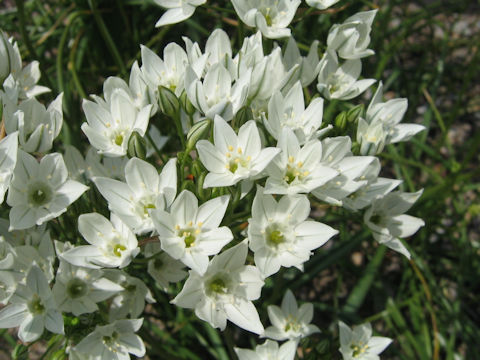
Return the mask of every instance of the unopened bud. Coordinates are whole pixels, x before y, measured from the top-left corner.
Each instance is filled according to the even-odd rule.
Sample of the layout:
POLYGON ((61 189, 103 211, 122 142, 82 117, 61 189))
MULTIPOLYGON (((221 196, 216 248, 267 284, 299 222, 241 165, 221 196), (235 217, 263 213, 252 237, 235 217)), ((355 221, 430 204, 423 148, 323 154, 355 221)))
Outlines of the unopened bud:
POLYGON ((337 131, 341 133, 342 132, 346 129, 347 123, 347 113, 344 111, 337 115, 337 116, 335 119, 335 127, 337 131))
POLYGON ((163 86, 159 86, 158 91, 159 89, 159 106, 161 111, 168 116, 173 118, 176 117, 180 110, 180 104, 178 99, 176 95, 169 89, 163 86))
POLYGON ((133 132, 129 139, 128 143, 127 152, 128 157, 131 158, 136 157, 145 160, 146 156, 146 142, 144 138, 137 132, 135 132, 137 131, 133 132))
POLYGON ((253 114, 251 109, 249 106, 245 106, 240 109, 239 109, 232 122, 232 126, 235 128, 238 128, 242 125, 248 121, 253 119, 253 114))
POLYGON ((212 120, 207 119, 194 124, 190 130, 187 135, 187 151, 193 149, 198 140, 203 139, 207 137, 209 132, 211 121, 212 120))
POLYGON ((186 91, 183 91, 180 97, 180 102, 183 108, 187 115, 192 115, 195 113, 196 109, 190 101, 187 96, 186 91))
POLYGON ((356 122, 359 117, 364 117, 364 107, 363 103, 352 108, 348 111, 346 116, 349 123, 353 123, 356 122))

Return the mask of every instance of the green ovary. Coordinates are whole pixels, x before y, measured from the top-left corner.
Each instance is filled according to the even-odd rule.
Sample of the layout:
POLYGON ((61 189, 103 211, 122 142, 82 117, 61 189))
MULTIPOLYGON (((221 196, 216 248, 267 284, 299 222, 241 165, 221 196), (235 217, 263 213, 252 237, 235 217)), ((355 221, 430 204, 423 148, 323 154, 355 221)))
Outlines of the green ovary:
POLYGON ((226 285, 224 281, 220 278, 217 278, 210 282, 209 287, 210 291, 216 293, 226 293, 226 285))
POLYGON ((41 206, 51 201, 53 195, 52 191, 48 185, 42 182, 36 182, 31 185, 28 193, 28 197, 29 203, 35 206, 41 206))
POLYGON ((115 137, 114 141, 116 145, 121 146, 123 142, 124 137, 123 136, 122 134, 117 134, 115 137))
POLYGON ((116 244, 113 249, 113 252, 115 256, 120 257, 122 256, 121 252, 125 250, 126 250, 126 248, 125 246, 120 244, 116 244))
POLYGON ((84 296, 87 292, 87 284, 82 280, 77 278, 73 278, 73 279, 69 281, 66 291, 70 298, 78 298, 84 296))
POLYGON ((143 210, 145 215, 148 215, 148 210, 151 209, 155 209, 156 207, 155 205, 150 203, 151 204, 144 205, 143 210))
POLYGON ((356 358, 356 357, 360 356, 364 353, 365 353, 368 348, 368 345, 360 343, 361 344, 353 344, 349 347, 353 350, 352 355, 352 357, 356 358))
POLYGON ((267 239, 268 243, 277 246, 282 243, 285 242, 285 238, 280 230, 275 230, 270 233, 267 239))
POLYGON ((45 310, 45 308, 41 300, 37 294, 36 293, 33 297, 33 298, 28 305, 30 312, 34 314, 40 314, 44 312, 45 310))

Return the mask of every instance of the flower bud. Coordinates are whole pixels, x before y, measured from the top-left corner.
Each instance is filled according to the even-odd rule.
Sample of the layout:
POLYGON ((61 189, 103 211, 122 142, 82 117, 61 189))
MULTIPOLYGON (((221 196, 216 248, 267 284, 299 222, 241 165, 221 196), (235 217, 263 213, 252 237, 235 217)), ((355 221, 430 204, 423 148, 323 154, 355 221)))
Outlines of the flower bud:
POLYGON ((344 111, 337 115, 337 116, 335 119, 335 125, 337 132, 341 133, 346 129, 347 123, 347 113, 344 111))
POLYGON ((180 97, 180 102, 182 106, 182 107, 187 114, 191 116, 192 115, 195 113, 196 109, 193 105, 188 98, 186 91, 183 91, 180 97))
POLYGON ((253 115, 251 108, 248 106, 243 106, 245 107, 240 108, 234 118, 232 122, 232 126, 235 128, 238 128, 245 123, 250 120, 254 118, 253 115))
POLYGON ((146 156, 146 141, 137 131, 133 132, 129 139, 128 143, 127 154, 129 158, 137 157, 143 160, 145 160, 146 156))
POLYGON ((364 107, 363 103, 352 108, 347 112, 346 116, 347 120, 349 123, 353 123, 357 121, 359 117, 364 117, 364 107))
POLYGON ((212 120, 206 119, 204 120, 199 122, 193 125, 187 135, 187 143, 186 147, 187 151, 188 151, 194 148, 195 144, 201 139, 205 139, 208 135, 210 127, 211 121, 212 120))
POLYGON ((179 113, 180 109, 180 104, 178 99, 176 95, 169 89, 163 86, 159 86, 158 91, 159 89, 159 106, 161 111, 168 116, 174 118, 179 113))

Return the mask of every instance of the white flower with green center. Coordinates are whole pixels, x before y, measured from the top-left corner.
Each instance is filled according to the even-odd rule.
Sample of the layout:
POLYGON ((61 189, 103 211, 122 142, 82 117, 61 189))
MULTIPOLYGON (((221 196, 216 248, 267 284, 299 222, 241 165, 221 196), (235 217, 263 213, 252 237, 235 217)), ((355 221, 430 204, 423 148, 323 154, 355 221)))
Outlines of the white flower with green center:
POLYGON ((306 141, 317 138, 330 129, 331 125, 322 130, 318 130, 322 124, 323 110, 323 98, 315 98, 306 109, 303 94, 302 84, 298 81, 288 92, 284 97, 280 91, 276 92, 271 98, 268 105, 268 117, 263 116, 264 123, 266 128, 273 137, 278 140, 282 133, 282 129, 286 127, 292 130, 297 137, 300 144, 304 144, 306 141))
POLYGON ((99 309, 97 303, 103 301, 125 289, 122 286, 104 277, 103 271, 72 265, 66 261, 62 260, 62 256, 60 254, 60 265, 57 271, 53 288, 53 295, 60 311, 73 313, 74 317, 82 314, 95 312, 99 309))
POLYGON ((275 158, 266 169, 269 175, 266 182, 265 189, 265 194, 287 194, 308 193, 335 177, 339 172, 321 163, 322 153, 322 143, 318 140, 309 140, 302 148, 294 132, 289 127, 283 127, 277 146, 282 152, 275 158))
POLYGON ((166 292, 168 291, 169 283, 175 283, 181 281, 187 276, 187 272, 185 270, 185 265, 180 261, 173 258, 165 252, 158 254, 161 250, 160 243, 148 243, 145 248, 145 256, 148 257, 154 256, 154 258, 148 262, 147 272, 156 282, 158 286, 166 292))
POLYGON ((138 319, 118 320, 104 326, 96 326, 95 330, 80 341, 71 351, 79 353, 89 360, 125 360, 130 359, 130 354, 140 358, 144 356, 146 351, 142 340, 139 336, 135 334, 140 328, 143 322, 143 318, 138 319))
POLYGON ((295 15, 297 9, 301 2, 300 0, 285 0, 281 1, 277 0, 232 0, 232 3, 239 17, 246 25, 258 28, 266 38, 274 39, 286 37, 290 36, 291 30, 287 28, 295 15))
POLYGON ((246 330, 258 334, 262 334, 264 330, 257 311, 251 300, 258 300, 264 282, 259 271, 255 266, 245 265, 248 249, 248 244, 244 241, 216 256, 210 262, 207 270, 203 276, 191 269, 182 290, 171 302, 176 305, 185 308, 195 309, 195 314, 201 319, 208 322, 214 327, 224 331, 227 319, 246 330))
POLYGON ((123 271, 114 269, 106 269, 104 272, 106 278, 123 287, 122 291, 118 292, 112 299, 109 311, 109 321, 111 322, 115 320, 129 318, 136 318, 145 310, 145 302, 151 303, 155 303, 155 300, 144 282, 138 278, 130 276, 123 271))
POLYGON ((277 272, 281 266, 288 267, 295 266, 303 271, 303 263, 308 260, 311 255, 311 251, 321 246, 339 232, 324 224, 307 220, 311 209, 307 195, 292 195, 284 196, 277 202, 272 195, 265 195, 262 188, 258 186, 252 207, 252 218, 249 219, 248 234, 250 248, 254 253, 254 262, 265 278, 277 272))
POLYGON ((148 105, 138 111, 131 97, 123 89, 119 89, 113 90, 108 103, 101 105, 92 101, 84 100, 82 105, 87 121, 88 122, 82 124, 81 129, 88 138, 91 145, 97 149, 99 153, 115 157, 126 155, 128 142, 132 133, 135 131, 144 136, 149 120, 151 113, 152 105, 148 105))
POLYGON ((360 12, 346 19, 343 24, 336 24, 332 26, 329 32, 327 40, 327 48, 331 51, 337 51, 340 57, 346 59, 358 59, 375 54, 373 50, 367 48, 370 42, 370 37, 371 27, 376 14, 378 10, 372 10, 370 11, 360 12))
POLYGON ((287 340, 295 340, 298 344, 299 340, 312 334, 320 332, 318 327, 310 323, 313 318, 313 305, 310 303, 301 304, 300 309, 292 292, 288 288, 282 300, 281 308, 272 304, 267 308, 270 321, 273 326, 268 327, 265 331, 265 337, 280 341, 287 340))
POLYGON ((234 348, 236 354, 240 360, 294 360, 297 348, 297 343, 294 341, 288 341, 283 344, 280 347, 277 342, 270 340, 266 340, 264 344, 256 346, 255 350, 246 349, 238 348, 234 348))
POLYGON ((251 75, 251 70, 249 69, 240 75, 232 86, 232 76, 222 63, 216 63, 209 68, 202 82, 192 67, 187 67, 185 78, 185 87, 188 98, 195 108, 201 112, 206 118, 213 119, 217 114, 229 122, 234 117, 237 112, 245 103, 247 97, 251 75))
POLYGON ((389 346, 392 341, 392 339, 386 337, 372 336, 372 328, 370 323, 366 323, 361 325, 355 326, 351 329, 343 322, 339 321, 340 342, 340 346, 339 350, 342 354, 344 360, 380 360, 379 354, 385 350, 385 348, 389 346))
POLYGON ((35 225, 40 225, 58 216, 66 211, 68 206, 82 195, 89 188, 78 182, 68 179, 68 172, 61 154, 56 153, 48 154, 41 159, 40 163, 31 155, 19 149, 17 161, 7 198, 7 202, 12 208, 10 211, 10 230, 23 229, 27 229, 35 225))
POLYGON ((410 193, 398 191, 390 193, 383 197, 376 199, 364 214, 364 223, 371 229, 374 239, 380 243, 396 251, 401 253, 410 259, 410 253, 399 239, 411 236, 418 231, 419 228, 426 224, 422 219, 405 214, 423 193, 423 189, 414 193, 410 193))
MULTIPOLYGON (((152 92, 158 96, 158 87, 162 86, 169 89, 179 97, 184 89, 184 82, 186 67, 190 64, 185 50, 176 43, 170 43, 164 48, 163 55, 163 60, 151 50, 145 46, 141 46, 142 65, 141 70, 148 85, 152 92)), ((200 68, 200 74, 204 70, 200 68)))
MULTIPOLYGON (((365 135, 371 127, 381 127, 383 134, 383 141, 385 145, 409 140, 418 133, 426 129, 425 126, 418 124, 400 124, 401 121, 407 110, 408 102, 405 98, 392 99, 382 103, 383 97, 383 85, 380 81, 378 88, 373 97, 367 109, 365 121, 369 126, 363 125, 366 130, 360 131, 360 124, 357 133, 357 141, 359 142, 365 135)), ((377 153, 381 151, 380 148, 377 153)))
POLYGON ((62 315, 58 310, 45 275, 35 263, 30 269, 27 275, 25 284, 19 283, 15 292, 9 299, 10 304, 0 310, 0 328, 10 328, 19 326, 18 337, 24 342, 29 342, 39 339, 45 328, 53 333, 60 334, 64 334, 64 327, 62 315))
POLYGON ((10 134, 4 138, 0 142, 0 205, 4 200, 5 193, 9 187, 13 173, 17 160, 18 138, 18 131, 10 134))
POLYGON ((144 161, 137 158, 130 159, 125 167, 125 173, 126 183, 108 178, 104 177, 95 177, 93 180, 101 194, 105 197, 109 204, 109 209, 114 213, 137 234, 143 234, 154 230, 154 226, 149 213, 150 209, 160 209, 169 208, 175 198, 177 187, 177 180, 176 159, 170 159, 164 166, 159 176, 157 169, 152 165, 144 161))
POLYGON ((229 196, 222 196, 208 201, 199 207, 197 198, 191 191, 183 190, 172 205, 169 213, 162 210, 152 210, 151 215, 156 229, 159 234, 162 249, 174 258, 181 261, 190 268, 203 275, 207 269, 209 261, 209 256, 218 254, 223 247, 233 239, 233 234, 227 226, 219 227, 228 205, 229 196))
POLYGON ((369 87, 377 81, 373 79, 367 79, 357 80, 361 73, 362 67, 361 60, 357 59, 349 60, 345 61, 340 67, 337 56, 334 51, 327 51, 319 64, 319 71, 317 89, 327 99, 349 100, 356 97, 365 91, 369 87))
POLYGON ((95 269, 105 267, 118 267, 122 268, 128 265, 139 252, 138 243, 136 237, 130 229, 119 217, 112 213, 110 221, 103 216, 97 213, 81 214, 78 220, 78 228, 83 237, 90 245, 77 246, 63 253, 62 258, 73 265, 82 266, 95 269))
POLYGON ((194 13, 197 6, 200 6, 206 3, 206 0, 154 0, 155 3, 160 6, 167 9, 167 10, 157 22, 154 27, 159 27, 172 24, 178 23, 183 21, 191 17, 194 13))
POLYGON ((206 140, 201 140, 197 142, 197 150, 201 161, 209 172, 206 177, 204 183, 204 188, 212 187, 229 186, 234 185, 240 181, 254 177, 260 174, 270 162, 280 151, 278 148, 268 148, 262 149, 260 137, 257 127, 254 121, 249 121, 240 127, 239 131, 237 136, 232 128, 220 117, 216 116, 214 122, 214 145, 206 140))

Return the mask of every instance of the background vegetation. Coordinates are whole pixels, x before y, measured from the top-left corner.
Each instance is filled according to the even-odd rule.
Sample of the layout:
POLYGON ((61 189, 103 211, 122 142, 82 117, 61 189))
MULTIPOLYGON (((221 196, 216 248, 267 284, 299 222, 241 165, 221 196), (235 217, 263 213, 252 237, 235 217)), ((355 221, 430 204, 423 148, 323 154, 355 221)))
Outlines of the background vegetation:
MULTIPOLYGON (((387 97, 407 97, 410 107, 403 121, 423 123, 429 128, 409 143, 387 147, 382 156, 382 175, 404 179, 403 190, 411 192, 425 187, 424 194, 410 213, 425 220, 426 226, 406 242, 414 258, 411 262, 397 253, 377 246, 367 231, 362 230, 362 216, 349 216, 341 210, 319 205, 311 215, 340 230, 340 236, 318 251, 307 264, 304 275, 293 271, 279 272, 262 291, 263 304, 256 304, 265 314, 267 305, 280 303, 283 293, 275 290, 289 286, 299 299, 315 303, 315 322, 323 332, 303 341, 299 359, 324 359, 339 358, 337 328, 330 325, 340 318, 350 324, 372 321, 377 332, 396 340, 382 356, 386 359, 480 359, 480 204, 479 200, 480 182, 479 158, 480 144, 480 2, 470 0, 444 1, 365 0, 361 1, 342 1, 324 15, 317 11, 298 14, 292 25, 295 37, 305 51, 313 40, 320 39, 322 49, 330 26, 361 10, 380 8, 372 32, 372 47, 377 54, 365 60, 363 76, 383 80, 387 97)), ((172 41, 182 44, 181 36, 187 36, 203 45, 214 27, 223 27, 231 36, 233 46, 238 49, 244 36, 252 30, 239 25, 228 1, 212 0, 185 23, 159 29, 153 27, 163 10, 146 0, 3 0, 0 11, 0 28, 16 38, 25 61, 40 60, 42 72, 41 84, 51 87, 52 93, 40 98, 49 101, 59 92, 64 92, 65 123, 57 149, 61 151, 61 142, 85 148, 87 141, 79 127, 85 120, 81 110, 81 99, 101 91, 102 82, 110 75, 127 77, 131 64, 140 58, 140 43, 162 54, 163 46, 172 41)), ((194 314, 168 304, 169 297, 150 283, 150 288, 165 305, 147 309, 142 335, 152 359, 230 359, 232 345, 249 348, 256 340, 232 326, 223 333, 196 319, 194 314)), ((12 331, 1 330, 0 357, 10 358, 13 349, 18 354, 22 352, 12 331)), ((29 348, 31 358, 39 357, 49 348, 44 341, 29 348)), ((340 109, 328 108, 323 121, 331 123, 340 109)), ((164 133, 174 132, 174 126, 158 124, 164 133)), ((51 352, 42 357, 51 359, 51 352)))

